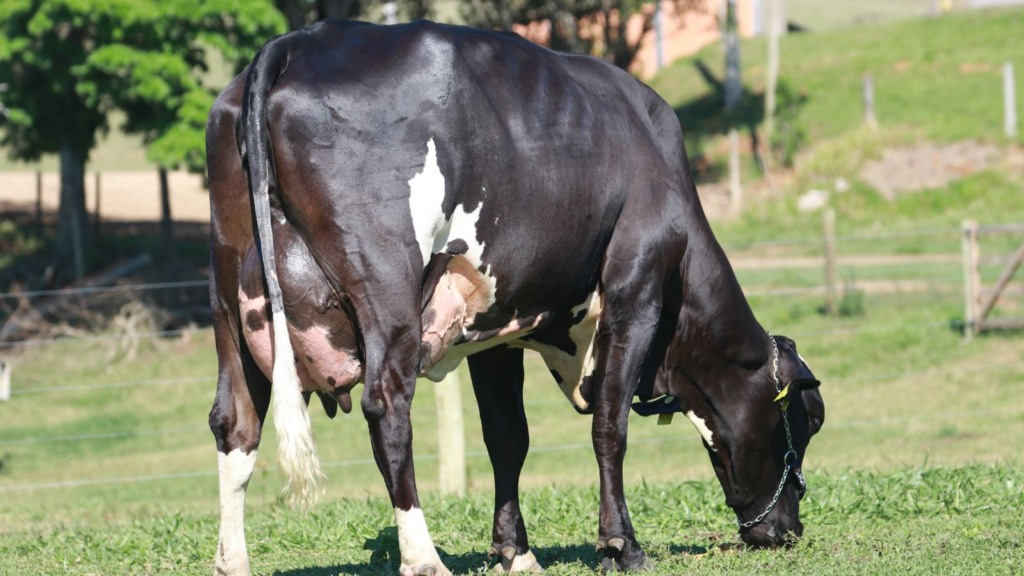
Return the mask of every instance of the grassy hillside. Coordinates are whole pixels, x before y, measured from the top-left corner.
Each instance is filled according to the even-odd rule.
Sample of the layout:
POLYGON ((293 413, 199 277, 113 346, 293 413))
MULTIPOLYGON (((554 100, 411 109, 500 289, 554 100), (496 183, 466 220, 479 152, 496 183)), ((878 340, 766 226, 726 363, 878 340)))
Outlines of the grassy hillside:
MULTIPOLYGON (((1002 64, 1009 60, 1024 69, 1024 45, 1017 40, 1024 35, 1024 8, 1007 9, 954 13, 935 19, 919 18, 879 26, 786 35, 781 42, 781 81, 807 99, 797 115, 811 142, 836 137, 856 129, 862 122, 861 77, 868 72, 875 77, 876 113, 882 127, 897 127, 911 136, 947 141, 966 138, 999 139, 1002 133, 1002 64)), ((687 114, 686 105, 707 95, 708 85, 694 65, 702 61, 718 79, 723 78, 724 55, 716 43, 694 57, 678 60, 651 81, 651 86, 680 111, 685 133, 706 131, 709 118, 687 114)), ((755 38, 742 43, 743 82, 754 95, 763 92, 767 46, 765 38, 755 38)), ((1024 88, 1024 72, 1016 76, 1018 93, 1024 88)), ((753 119, 760 120, 760 112, 752 105, 753 119)))

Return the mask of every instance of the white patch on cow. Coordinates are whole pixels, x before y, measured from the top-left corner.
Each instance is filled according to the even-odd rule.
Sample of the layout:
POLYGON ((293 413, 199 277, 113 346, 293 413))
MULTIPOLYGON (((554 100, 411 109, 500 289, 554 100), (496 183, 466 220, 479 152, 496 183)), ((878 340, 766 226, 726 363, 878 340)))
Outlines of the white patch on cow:
MULTIPOLYGON (((421 253, 424 269, 429 262, 431 254, 441 252, 450 240, 460 239, 466 243, 467 251, 462 256, 475 268, 481 268, 484 245, 478 238, 478 225, 483 204, 479 203, 474 211, 469 211, 461 204, 456 206, 450 219, 445 218, 442 206, 445 193, 445 179, 439 167, 435 142, 432 137, 427 144, 427 153, 422 171, 409 180, 410 192, 409 202, 416 240, 421 253)), ((481 278, 487 285, 487 306, 493 305, 496 288, 496 280, 487 267, 481 274, 481 278)), ((486 187, 481 191, 486 194, 486 187)))
POLYGON ((401 559, 400 573, 404 575, 413 573, 415 569, 424 565, 432 565, 436 567, 438 574, 447 573, 435 549, 426 524, 424 515, 421 509, 414 507, 407 511, 396 507, 395 512, 401 559))
POLYGON ((697 416, 694 411, 690 410, 685 413, 687 417, 693 424, 702 437, 705 442, 709 447, 713 448, 713 435, 711 430, 706 424, 705 420, 697 416))
MULTIPOLYGON (((482 256, 484 249, 484 243, 478 240, 478 223, 483 206, 481 202, 472 212, 467 211, 463 205, 457 206, 447 227, 446 235, 440 245, 446 244, 451 239, 461 239, 467 244, 467 250, 462 256, 474 269, 478 269, 483 265, 482 256)), ((490 272, 489 266, 481 273, 480 277, 487 287, 487 308, 495 302, 496 279, 490 272)))
POLYGON ((243 332, 250 351, 257 365, 267 378, 271 378, 273 357, 273 347, 270 320, 266 318, 267 300, 265 296, 259 296, 255 298, 249 298, 243 290, 239 290, 239 300, 240 316, 243 332), (249 315, 255 313, 265 321, 260 328, 254 330, 248 319, 249 315))
POLYGON ((600 314, 603 306, 603 298, 596 290, 582 303, 572 308, 571 312, 574 317, 580 313, 587 311, 581 321, 570 327, 569 335, 576 348, 576 353, 571 355, 557 347, 532 341, 522 343, 522 346, 536 351, 541 355, 549 369, 557 373, 561 380, 559 386, 568 399, 579 409, 586 411, 589 407, 589 402, 583 398, 580 389, 584 379, 592 375, 596 366, 598 351, 596 345, 596 337, 600 314))
POLYGON ((409 204, 416 238, 423 260, 423 266, 426 267, 432 253, 440 251, 445 241, 438 242, 439 237, 443 236, 443 230, 447 225, 442 208, 445 190, 445 180, 438 163, 435 143, 432 137, 427 144, 427 153, 422 171, 409 180, 410 193, 409 204))
POLYGON ((256 449, 247 454, 237 449, 227 454, 218 453, 218 461, 221 519, 220 517, 219 543, 215 559, 215 574, 224 575, 249 574, 249 568, 244 529, 244 503, 247 486, 253 471, 257 454, 256 449))

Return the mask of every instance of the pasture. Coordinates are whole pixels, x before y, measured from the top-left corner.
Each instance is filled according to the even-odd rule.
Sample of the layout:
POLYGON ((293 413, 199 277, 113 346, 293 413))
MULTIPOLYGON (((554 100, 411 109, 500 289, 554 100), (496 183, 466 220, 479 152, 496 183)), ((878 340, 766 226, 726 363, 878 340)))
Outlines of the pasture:
MULTIPOLYGON (((964 344, 958 325, 963 316, 959 223, 969 217, 986 224, 1024 222, 1024 169, 1019 146, 998 140, 1002 154, 994 165, 944 185, 885 200, 856 177, 861 165, 887 148, 921 140, 993 139, 999 124, 997 65, 1021 54, 1021 11, 998 11, 785 39, 783 71, 811 96, 801 118, 815 143, 772 198, 754 198, 743 215, 711 222, 762 325, 795 339, 822 386, 827 421, 806 455, 809 492, 802 505, 805 538, 788 551, 747 551, 736 546, 736 527, 696 431, 683 417, 666 426, 632 415, 626 468, 627 493, 638 535, 656 564, 654 574, 1020 574, 1024 563, 1024 341, 1020 332, 992 332, 964 344), (821 268, 791 266, 794 260, 821 255, 821 215, 797 212, 795 198, 809 186, 831 186, 838 176, 850 180, 850 190, 831 198, 838 215, 839 256, 864 256, 839 270, 842 289, 839 316, 822 315, 821 268), (880 131, 858 130, 857 81, 866 68, 878 69, 880 131), (881 90, 888 81, 909 89, 888 108, 881 90)), ((217 538, 216 451, 205 421, 215 388, 216 357, 209 329, 197 328, 168 334, 105 332, 0 348, 14 362, 13 398, 0 404, 0 575, 71 574, 210 574, 217 538)), ((295 576, 394 575, 399 561, 393 515, 373 459, 358 401, 352 413, 328 420, 315 400, 310 408, 328 483, 322 506, 304 516, 281 503, 272 427, 267 428, 247 502, 247 541, 255 573, 295 576)), ((593 574, 597 566, 597 468, 590 444, 590 419, 573 412, 538 358, 528 356, 526 402, 533 444, 523 474, 523 507, 536 556, 552 576, 593 574)), ((413 409, 416 464, 427 520, 444 562, 459 574, 486 574, 491 516, 491 475, 467 374, 461 371, 470 494, 460 499, 437 495, 437 452, 433 386, 421 380, 413 409)), ((692 61, 679 62, 653 84, 681 111, 705 86, 691 74, 692 61)), ((983 244, 987 254, 1006 254, 1022 239, 1002 237, 983 244)), ((999 314, 1024 317, 1020 301, 1001 302, 999 314)), ((744 61, 751 78, 763 63, 750 50, 744 61)), ((987 284, 999 276, 1001 265, 987 264, 981 272, 987 284)), ((121 165, 123 154, 97 155, 100 164, 121 165)), ((721 56, 715 47, 702 56, 717 63, 721 56)), ((115 137, 126 150, 135 144, 115 137)))
MULTIPOLYGON (((819 379, 827 407, 826 424, 809 449, 806 465, 811 488, 804 505, 805 539, 790 551, 752 552, 735 549, 735 525, 696 433, 683 418, 666 427, 633 415, 627 461, 628 493, 641 540, 649 546, 659 574, 781 572, 1014 574, 1024 560, 1020 445, 1024 445, 1024 356, 1016 333, 990 333, 964 345, 954 325, 962 313, 956 263, 926 265, 934 269, 860 267, 855 273, 891 278, 909 274, 952 279, 918 290, 861 294, 860 313, 828 318, 817 311, 822 299, 815 293, 776 293, 781 285, 813 287, 811 271, 738 270, 759 319, 773 331, 794 337, 819 379)), ((215 358, 210 332, 199 328, 174 337, 141 338, 132 358, 119 337, 78 338, 29 346, 18 355, 13 400, 0 406, 4 424, 0 433, 0 574, 209 574, 216 540, 217 484, 214 446, 204 421, 214 390, 215 358)), ((324 505, 307 517, 287 509, 277 498, 282 484, 273 461, 274 432, 268 428, 248 499, 250 553, 257 573, 302 574, 390 574, 396 571, 397 540, 359 407, 330 421, 313 402, 313 419, 329 483, 324 505)), ((551 574, 590 574, 596 567, 596 467, 590 446, 589 418, 574 414, 536 357, 528 365, 526 404, 533 446, 524 471, 524 504, 534 547, 551 574)), ((447 564, 462 573, 483 571, 490 526, 490 475, 468 377, 462 373, 470 495, 463 499, 437 496, 432 384, 421 380, 414 407, 416 465, 430 525, 447 564)), ((883 240, 888 252, 907 252, 925 236, 930 245, 956 249, 957 229, 926 228, 883 240)), ((764 249, 775 255, 788 248, 775 244, 736 246, 724 225, 721 234, 735 261, 764 249)), ((865 229, 850 223, 847 243, 878 244, 865 229)), ((950 189, 923 193, 920 202, 936 202, 931 195, 956 196, 950 189)), ((793 254, 811 250, 806 241, 793 241, 793 254)), ((984 271, 989 282, 999 270, 984 271)))

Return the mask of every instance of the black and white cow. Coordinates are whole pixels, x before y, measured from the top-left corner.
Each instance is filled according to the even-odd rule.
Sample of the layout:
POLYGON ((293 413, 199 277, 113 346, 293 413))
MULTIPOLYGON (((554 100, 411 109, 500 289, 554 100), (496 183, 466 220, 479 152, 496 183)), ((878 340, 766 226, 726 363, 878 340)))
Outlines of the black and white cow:
POLYGON ((212 299, 219 364, 218 390, 209 421, 219 450, 221 521, 216 573, 248 574, 242 509, 266 413, 273 399, 281 465, 294 501, 309 505, 317 495, 320 472, 305 405, 316 392, 329 415, 351 409, 350 389, 363 382, 362 404, 375 457, 395 509, 403 575, 448 574, 433 546, 417 495, 411 446, 410 407, 418 375, 437 381, 467 357, 496 482, 492 548, 504 570, 537 570, 518 503, 518 480, 529 442, 522 397, 524 348, 538 351, 574 409, 593 416, 592 437, 600 472, 599 548, 605 568, 634 569, 650 565, 634 534, 623 493, 623 462, 631 401, 642 413, 683 411, 699 429, 745 542, 772 547, 803 531, 798 516, 802 455, 825 415, 816 382, 788 339, 770 336, 757 323, 701 210, 674 112, 651 89, 601 60, 552 52, 512 35, 421 22, 386 27, 350 22, 326 22, 271 40, 219 98, 210 114, 207 140, 212 219, 212 299))

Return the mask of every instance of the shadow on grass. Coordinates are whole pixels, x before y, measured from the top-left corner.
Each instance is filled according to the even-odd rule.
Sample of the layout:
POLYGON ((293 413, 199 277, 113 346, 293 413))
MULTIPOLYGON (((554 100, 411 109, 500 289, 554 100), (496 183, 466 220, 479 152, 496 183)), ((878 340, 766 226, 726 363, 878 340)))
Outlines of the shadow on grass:
MULTIPOLYGON (((350 563, 316 567, 307 567, 273 572, 273 576, 329 576, 348 575, 371 576, 392 576, 397 573, 401 562, 396 527, 388 527, 379 531, 377 537, 366 541, 363 548, 371 553, 367 563, 350 563)), ((533 552, 542 566, 547 567, 558 565, 579 564, 596 571, 600 565, 598 554, 593 543, 534 548, 533 552)), ((484 551, 456 555, 448 554, 442 549, 437 549, 442 561, 453 574, 488 574, 497 562, 494 558, 488 558, 484 551)), ((709 549, 703 545, 671 544, 668 549, 671 556, 692 556, 706 554, 709 549)))
MULTIPOLYGON (((397 573, 401 562, 396 527, 388 527, 379 531, 376 538, 368 539, 362 548, 370 552, 369 562, 363 563, 351 563, 329 566, 300 568, 273 572, 274 576, 335 576, 339 575, 382 576, 391 576, 397 573)), ((593 544, 579 544, 574 545, 540 548, 534 548, 533 552, 542 566, 570 563, 580 563, 594 570, 599 566, 598 557, 593 544)), ((482 544, 481 551, 457 555, 449 554, 439 547, 438 552, 444 565, 455 574, 474 574, 487 573, 498 561, 488 557, 482 544)))
POLYGON ((763 92, 755 92, 744 86, 740 100, 731 114, 724 111, 725 84, 702 60, 696 60, 694 65, 707 86, 707 92, 676 107, 675 112, 682 128, 696 181, 700 183, 719 181, 727 176, 726 156, 711 149, 711 141, 725 135, 733 128, 746 134, 749 141, 748 147, 760 167, 765 165, 760 155, 765 151, 769 152, 785 165, 790 165, 796 153, 805 143, 806 138, 797 121, 800 111, 807 102, 807 95, 794 93, 783 81, 779 83, 776 94, 776 132, 772 142, 762 143, 759 128, 764 122, 765 96, 763 92))

